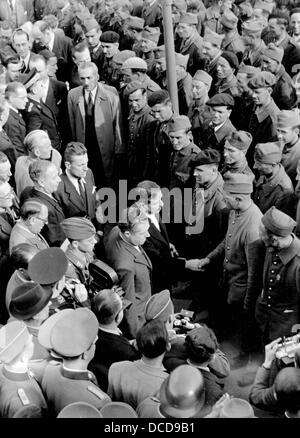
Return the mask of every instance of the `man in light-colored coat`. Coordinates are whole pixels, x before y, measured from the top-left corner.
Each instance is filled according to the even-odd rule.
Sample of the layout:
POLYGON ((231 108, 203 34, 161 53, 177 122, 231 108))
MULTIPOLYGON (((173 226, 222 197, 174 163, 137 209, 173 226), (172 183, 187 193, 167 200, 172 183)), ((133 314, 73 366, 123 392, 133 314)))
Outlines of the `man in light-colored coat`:
POLYGON ((12 6, 10 6, 9 0, 1 0, 0 5, 0 21, 10 21, 14 23, 17 28, 28 21, 34 22, 34 15, 33 0, 12 0, 12 6))

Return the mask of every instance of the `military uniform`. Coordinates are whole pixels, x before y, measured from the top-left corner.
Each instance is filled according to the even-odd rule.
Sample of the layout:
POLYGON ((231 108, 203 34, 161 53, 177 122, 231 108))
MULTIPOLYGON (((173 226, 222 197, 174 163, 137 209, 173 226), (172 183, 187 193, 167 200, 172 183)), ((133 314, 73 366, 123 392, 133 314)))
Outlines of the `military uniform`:
POLYGON ((224 41, 223 39, 221 47, 223 51, 229 51, 234 53, 237 57, 239 61, 240 62, 241 62, 243 55, 245 51, 245 46, 243 41, 238 32, 236 31, 235 33, 229 36, 225 36, 224 41))
POLYGON ((300 158, 300 140, 298 137, 297 140, 294 144, 288 144, 284 145, 282 152, 282 158, 281 163, 284 167, 285 171, 290 178, 294 186, 296 183, 297 169, 297 165, 300 158))
POLYGON ((187 115, 188 114, 189 106, 191 105, 193 97, 192 94, 192 78, 190 74, 186 73, 185 77, 181 79, 177 82, 179 107, 179 113, 183 115, 187 115))
POLYGON ((255 49, 246 48, 246 49, 242 58, 242 64, 249 65, 256 67, 261 67, 262 65, 262 56, 266 48, 266 46, 262 39, 258 45, 255 49))
POLYGON ((191 182, 191 170, 189 166, 189 162, 193 156, 200 152, 200 148, 192 142, 187 146, 178 151, 174 151, 172 154, 170 164, 171 172, 170 189, 177 187, 182 188, 187 187, 189 182, 191 182))
POLYGON ((297 96, 295 88, 291 78, 287 73, 283 65, 282 64, 279 71, 276 75, 276 83, 274 87, 271 95, 274 101, 280 110, 287 109, 287 110, 291 109, 295 107, 297 102, 297 96))
POLYGON ((162 8, 158 0, 153 1, 155 2, 150 2, 147 4, 144 2, 142 9, 141 15, 142 17, 145 21, 144 25, 146 26, 155 27, 161 27, 162 19, 162 8), (151 4, 149 6, 149 3, 153 3, 151 4))

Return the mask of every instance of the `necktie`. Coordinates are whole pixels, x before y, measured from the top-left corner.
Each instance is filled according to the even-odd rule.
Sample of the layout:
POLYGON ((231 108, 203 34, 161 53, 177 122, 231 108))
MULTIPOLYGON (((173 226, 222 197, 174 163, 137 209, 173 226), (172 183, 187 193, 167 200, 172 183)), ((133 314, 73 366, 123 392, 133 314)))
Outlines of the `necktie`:
POLYGON ((84 201, 85 204, 86 202, 86 193, 83 181, 80 179, 78 179, 78 183, 80 194, 82 198, 84 201))
POLYGON ((87 114, 88 116, 92 116, 93 114, 93 109, 94 105, 93 103, 92 92, 89 92, 87 104, 87 114))

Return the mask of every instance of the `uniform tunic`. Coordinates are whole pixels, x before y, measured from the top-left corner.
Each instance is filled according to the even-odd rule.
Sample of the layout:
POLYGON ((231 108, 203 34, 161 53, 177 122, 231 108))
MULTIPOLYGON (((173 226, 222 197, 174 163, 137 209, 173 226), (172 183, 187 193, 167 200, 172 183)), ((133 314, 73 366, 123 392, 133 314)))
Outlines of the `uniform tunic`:
POLYGON ((300 139, 298 138, 295 144, 288 144, 284 145, 282 152, 282 156, 281 163, 283 166, 286 172, 290 178, 293 184, 296 185, 297 165, 300 158, 300 139))

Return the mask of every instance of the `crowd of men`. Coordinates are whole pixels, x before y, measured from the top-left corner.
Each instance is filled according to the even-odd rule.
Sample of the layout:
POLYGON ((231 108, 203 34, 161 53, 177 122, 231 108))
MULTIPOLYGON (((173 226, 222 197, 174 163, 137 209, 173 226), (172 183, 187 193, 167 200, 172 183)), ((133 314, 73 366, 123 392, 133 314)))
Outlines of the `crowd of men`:
POLYGON ((294 351, 288 364, 282 360, 282 339, 291 335, 300 321, 300 109, 300 3, 294 0, 171 0, 179 113, 175 113, 169 92, 162 6, 159 0, 0 0, 0 417, 84 417, 199 418, 255 417, 253 406, 271 412, 273 416, 300 417, 300 355, 294 351), (265 360, 256 375, 247 401, 224 392, 224 380, 232 370, 248 365, 254 354, 265 351, 265 360), (191 299, 192 324, 182 315, 175 315, 173 301, 179 291, 191 299), (233 335, 238 339, 239 356, 228 358, 219 348, 219 342, 233 335))

